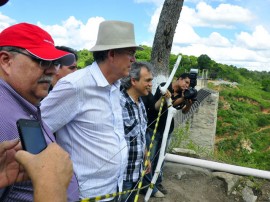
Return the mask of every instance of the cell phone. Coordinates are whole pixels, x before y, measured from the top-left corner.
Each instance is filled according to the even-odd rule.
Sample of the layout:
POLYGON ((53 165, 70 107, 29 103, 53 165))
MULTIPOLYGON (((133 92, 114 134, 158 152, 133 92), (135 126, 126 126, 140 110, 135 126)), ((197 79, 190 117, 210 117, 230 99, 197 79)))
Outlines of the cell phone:
POLYGON ((47 144, 39 121, 35 120, 19 119, 17 122, 17 126, 23 149, 33 154, 37 154, 44 150, 47 146, 47 144))

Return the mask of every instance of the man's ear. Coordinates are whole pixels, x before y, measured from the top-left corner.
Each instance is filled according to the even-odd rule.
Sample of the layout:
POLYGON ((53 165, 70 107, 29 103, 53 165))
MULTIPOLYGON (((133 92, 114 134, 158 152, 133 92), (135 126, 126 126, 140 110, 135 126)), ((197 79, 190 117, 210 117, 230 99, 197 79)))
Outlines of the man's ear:
POLYGON ((3 72, 8 75, 9 75, 11 71, 12 57, 11 53, 9 53, 6 51, 0 51, 0 65, 2 72, 3 72))
POLYGON ((132 86, 134 86, 136 81, 138 81, 136 79, 131 77, 131 82, 132 86))
POLYGON ((109 50, 107 54, 108 54, 108 56, 109 60, 114 58, 115 54, 115 50, 109 50))

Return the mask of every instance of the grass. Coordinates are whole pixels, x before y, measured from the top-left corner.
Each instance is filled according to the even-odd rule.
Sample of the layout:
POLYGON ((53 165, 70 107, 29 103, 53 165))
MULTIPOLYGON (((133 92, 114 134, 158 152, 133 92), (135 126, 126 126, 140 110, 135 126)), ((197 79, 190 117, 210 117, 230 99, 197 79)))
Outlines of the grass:
MULTIPOLYGON (((219 88, 220 97, 219 102, 217 128, 216 136, 222 137, 223 141, 220 141, 217 145, 214 153, 217 160, 219 160, 241 166, 249 167, 266 170, 270 170, 270 147, 269 149, 270 141, 269 131, 270 123, 270 116, 269 112, 270 106, 270 94, 255 87, 247 83, 244 85, 239 85, 236 89, 229 86, 223 86, 219 88)), ((213 86, 209 87, 213 89, 213 86)))
MULTIPOLYGON (((213 154, 206 151, 206 149, 197 145, 191 140, 189 140, 190 130, 190 121, 180 127, 175 129, 169 149, 170 152, 175 147, 182 147, 184 141, 185 143, 184 149, 191 149, 201 156, 207 156, 210 160, 236 165, 253 168, 264 170, 270 170, 270 93, 265 92, 253 85, 246 84, 235 87, 232 87, 228 85, 223 85, 218 88, 220 96, 217 118, 216 138, 217 137, 222 140, 215 144, 215 150, 213 154)), ((211 89, 217 90, 216 86, 210 85, 211 89)))
POLYGON ((211 152, 210 154, 209 151, 209 150, 197 144, 189 138, 190 134, 190 121, 187 121, 187 122, 181 125, 177 128, 174 130, 170 144, 168 148, 168 150, 171 154, 173 148, 182 148, 191 150, 196 151, 194 152, 202 157, 205 156, 212 156, 211 152))

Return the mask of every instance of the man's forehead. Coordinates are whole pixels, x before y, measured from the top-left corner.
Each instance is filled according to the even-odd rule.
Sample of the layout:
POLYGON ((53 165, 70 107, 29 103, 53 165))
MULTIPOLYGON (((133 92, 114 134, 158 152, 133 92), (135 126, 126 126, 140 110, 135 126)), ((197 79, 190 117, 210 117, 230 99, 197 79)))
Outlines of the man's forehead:
POLYGON ((72 66, 76 66, 77 64, 76 60, 73 64, 69 65, 61 65, 64 66, 68 67, 72 66))
POLYGON ((178 80, 189 81, 190 81, 190 78, 189 77, 183 78, 179 77, 181 78, 178 80))

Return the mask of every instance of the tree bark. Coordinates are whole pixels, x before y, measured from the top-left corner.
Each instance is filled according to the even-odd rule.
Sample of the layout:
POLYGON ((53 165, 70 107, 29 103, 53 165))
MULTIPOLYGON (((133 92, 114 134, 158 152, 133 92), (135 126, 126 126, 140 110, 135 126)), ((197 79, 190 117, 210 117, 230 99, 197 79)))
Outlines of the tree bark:
POLYGON ((155 67, 154 71, 154 75, 157 76, 161 75, 162 76, 168 77, 169 71, 169 61, 173 40, 173 39, 175 32, 182 8, 184 0, 165 0, 163 6, 160 16, 158 25, 156 31, 154 40, 152 48, 151 58, 151 62, 154 66, 155 67))

